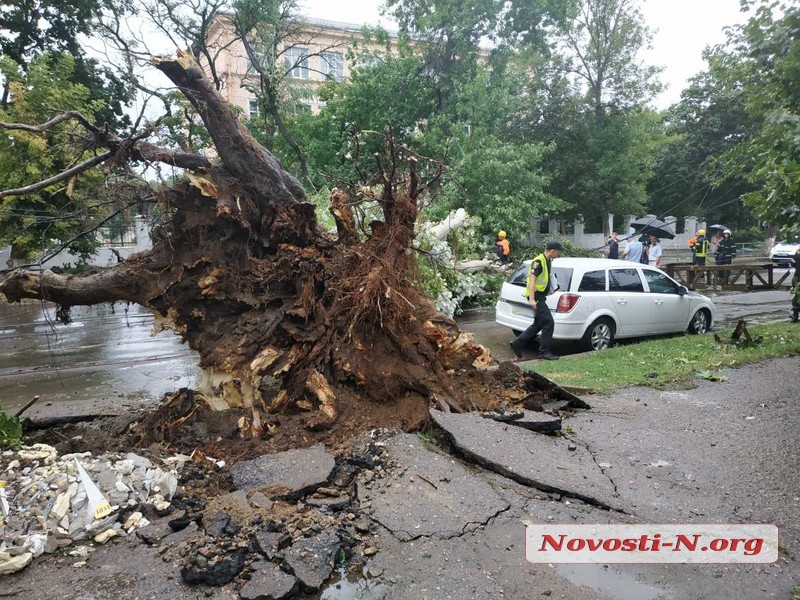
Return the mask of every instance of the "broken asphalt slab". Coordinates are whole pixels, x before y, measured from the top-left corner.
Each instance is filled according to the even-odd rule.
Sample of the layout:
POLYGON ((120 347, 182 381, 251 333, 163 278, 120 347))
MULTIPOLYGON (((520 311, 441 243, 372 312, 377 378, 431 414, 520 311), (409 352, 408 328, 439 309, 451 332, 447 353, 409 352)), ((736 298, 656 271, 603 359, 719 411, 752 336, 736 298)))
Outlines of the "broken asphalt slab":
POLYGON ((290 499, 298 497, 310 492, 326 483, 335 466, 335 458, 326 452, 322 443, 309 448, 289 450, 275 454, 261 456, 256 459, 239 462, 231 468, 231 476, 237 490, 248 490, 257 488, 272 498, 284 497, 290 499))
POLYGON ((397 475, 390 480, 358 483, 358 497, 365 514, 385 527, 400 541, 409 541, 420 538, 450 539, 474 530, 509 508, 508 502, 501 498, 489 484, 473 475, 452 457, 428 450, 416 436, 409 434, 400 434, 387 443, 388 455, 394 463, 397 475))
POLYGON ((487 413, 481 413, 482 417, 502 423, 508 423, 526 429, 540 433, 553 433, 561 430, 562 421, 560 418, 538 412, 523 409, 523 410, 512 412, 507 412, 500 414, 491 412, 487 413))
POLYGON ((564 438, 535 433, 514 425, 492 421, 473 413, 455 414, 430 410, 430 415, 434 423, 443 430, 458 451, 470 460, 488 469, 528 486, 578 499, 600 507, 622 511, 614 484, 598 465, 589 450, 579 444, 572 444, 564 438))

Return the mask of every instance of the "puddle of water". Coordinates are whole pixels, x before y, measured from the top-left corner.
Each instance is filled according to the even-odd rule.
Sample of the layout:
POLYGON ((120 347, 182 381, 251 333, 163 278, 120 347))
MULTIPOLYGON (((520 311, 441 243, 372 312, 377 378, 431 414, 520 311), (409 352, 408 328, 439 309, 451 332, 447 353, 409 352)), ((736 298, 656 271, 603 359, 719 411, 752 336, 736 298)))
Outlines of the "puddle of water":
POLYGON ((361 578, 354 581, 349 581, 346 573, 343 569, 339 569, 340 580, 331 584, 322 593, 319 600, 380 600, 386 596, 390 590, 390 586, 386 584, 380 584, 371 579, 361 578))
POLYGON ((666 592, 655 587, 640 582, 633 576, 603 565, 595 564, 559 564, 554 566, 559 573, 575 585, 586 586, 617 600, 652 600, 662 596, 666 597, 666 592))
POLYGON ((126 310, 119 306, 72 307, 72 323, 65 325, 55 322, 54 307, 37 304, 15 305, 0 304, 0 410, 15 412, 36 395, 51 403, 100 400, 111 404, 137 400, 156 400, 180 387, 194 385, 200 373, 198 357, 173 334, 167 331, 152 337, 153 314, 149 311, 135 305, 126 310))

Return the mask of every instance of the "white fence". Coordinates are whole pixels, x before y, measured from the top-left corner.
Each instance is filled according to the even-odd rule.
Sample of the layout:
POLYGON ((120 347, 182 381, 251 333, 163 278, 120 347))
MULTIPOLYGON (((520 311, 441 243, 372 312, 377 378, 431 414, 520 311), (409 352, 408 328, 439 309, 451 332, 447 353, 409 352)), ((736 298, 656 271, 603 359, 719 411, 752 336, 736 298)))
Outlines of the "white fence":
MULTIPOLYGON (((126 258, 131 254, 152 248, 149 225, 143 217, 136 216, 132 230, 128 230, 122 237, 122 244, 117 245, 100 235, 99 240, 102 245, 97 251, 86 263, 91 266, 100 266, 104 267, 111 266, 126 258)), ((11 247, 0 248, 0 269, 5 267, 13 268, 22 264, 35 264, 36 268, 44 269, 69 265, 74 266, 83 261, 81 258, 65 250, 43 262, 11 260, 11 247)))

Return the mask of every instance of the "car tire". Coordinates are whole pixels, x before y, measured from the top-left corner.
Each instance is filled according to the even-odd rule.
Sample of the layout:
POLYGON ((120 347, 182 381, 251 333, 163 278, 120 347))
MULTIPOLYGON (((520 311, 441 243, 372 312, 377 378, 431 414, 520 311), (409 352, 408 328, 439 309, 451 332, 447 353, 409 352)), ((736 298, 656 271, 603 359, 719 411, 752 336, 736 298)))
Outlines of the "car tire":
POLYGON ((582 344, 585 349, 591 351, 601 350, 609 348, 614 344, 615 326, 613 321, 610 318, 604 317, 596 320, 588 327, 582 339, 582 344))
POLYGON ((692 334, 701 334, 706 333, 709 329, 710 317, 708 311, 705 309, 699 309, 694 315, 689 323, 688 332, 692 334))

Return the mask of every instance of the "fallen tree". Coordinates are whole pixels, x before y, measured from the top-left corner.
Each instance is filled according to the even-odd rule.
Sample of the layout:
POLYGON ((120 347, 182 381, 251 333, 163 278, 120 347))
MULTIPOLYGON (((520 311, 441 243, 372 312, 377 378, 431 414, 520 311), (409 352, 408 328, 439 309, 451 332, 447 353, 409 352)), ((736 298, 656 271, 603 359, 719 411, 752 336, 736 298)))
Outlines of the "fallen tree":
POLYGON ((122 164, 134 161, 160 162, 184 169, 185 176, 172 186, 158 189, 158 202, 167 219, 155 232, 152 250, 134 255, 105 272, 83 277, 15 270, 1 281, 0 290, 11 303, 28 297, 48 300, 65 307, 124 300, 152 308, 159 328, 173 329, 198 353, 205 376, 199 395, 212 408, 246 407, 253 412, 242 428, 254 435, 261 435, 266 415, 291 412, 308 414, 304 422, 309 429, 325 429, 335 424, 343 403, 388 402, 411 396, 425 409, 430 402, 458 411, 487 406, 498 399, 476 392, 492 377, 484 372, 493 358, 452 320, 438 313, 429 299, 414 285, 413 237, 418 211, 417 198, 425 188, 413 159, 404 168, 388 135, 384 155, 376 157, 382 178, 382 192, 376 199, 384 216, 361 231, 350 206, 351 199, 342 190, 333 190, 329 207, 338 228, 335 236, 317 226, 314 209, 297 180, 252 138, 188 53, 179 52, 177 59, 155 62, 198 111, 214 143, 218 160, 156 146, 138 138, 124 139, 72 112, 39 126, 5 123, 0 128, 40 132, 69 119, 85 131, 83 142, 94 155, 82 164, 22 190, 5 190, 0 196, 22 193, 64 181, 101 164, 122 164))

